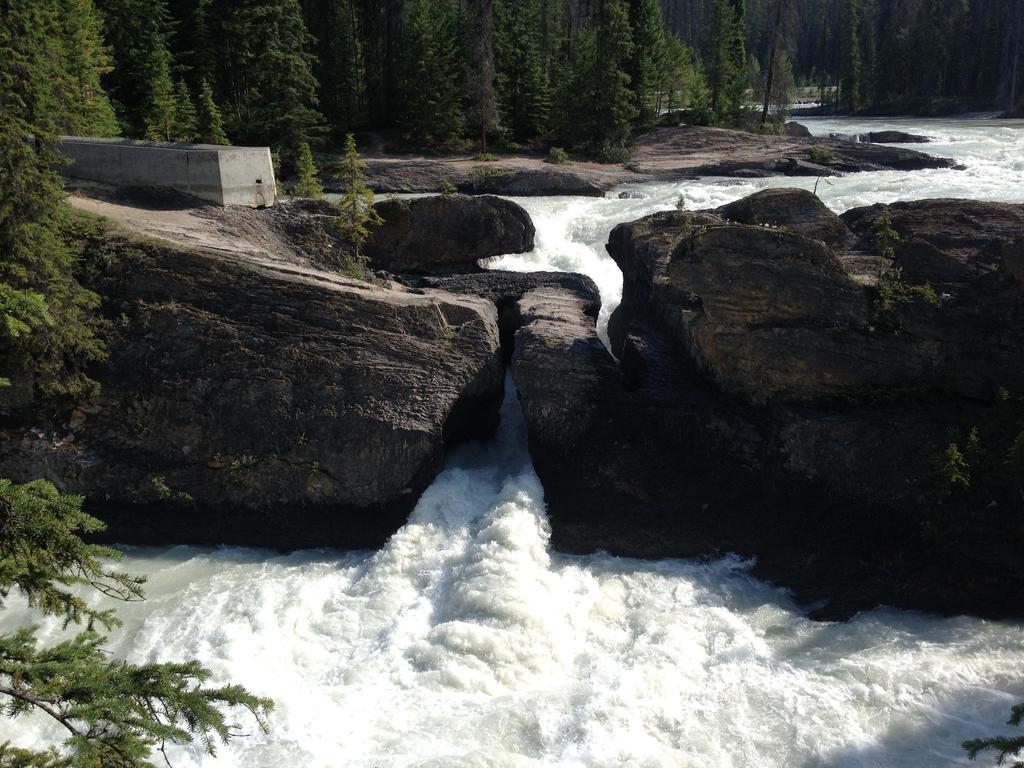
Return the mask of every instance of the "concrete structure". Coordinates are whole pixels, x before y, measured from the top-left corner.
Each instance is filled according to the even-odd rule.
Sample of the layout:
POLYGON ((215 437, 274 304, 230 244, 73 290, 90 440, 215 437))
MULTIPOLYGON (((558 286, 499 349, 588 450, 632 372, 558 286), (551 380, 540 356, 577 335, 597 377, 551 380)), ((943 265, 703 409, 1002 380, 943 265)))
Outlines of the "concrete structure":
POLYGON ((119 187, 156 187, 173 189, 216 204, 260 207, 273 205, 276 201, 276 186, 270 151, 268 147, 243 147, 76 137, 65 136, 61 139, 63 151, 72 162, 59 169, 65 177, 119 187))

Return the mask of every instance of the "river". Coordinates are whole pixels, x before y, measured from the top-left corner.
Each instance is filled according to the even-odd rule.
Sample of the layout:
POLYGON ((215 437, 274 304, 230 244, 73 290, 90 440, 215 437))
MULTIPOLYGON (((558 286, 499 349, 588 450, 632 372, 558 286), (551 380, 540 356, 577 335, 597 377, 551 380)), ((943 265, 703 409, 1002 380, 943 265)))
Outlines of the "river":
MULTIPOLYGON (((244 548, 126 548, 128 570, 150 574, 148 600, 119 608, 126 625, 110 641, 114 653, 136 662, 199 657, 220 679, 237 681, 277 701, 270 734, 238 738, 211 759, 190 744, 168 750, 175 766, 398 768, 402 767, 597 766, 733 768, 971 765, 958 745, 966 738, 1005 732, 1009 706, 1024 698, 1024 625, 967 618, 943 618, 881 607, 844 623, 810 622, 786 592, 752 578, 742 559, 637 561, 603 555, 565 556, 550 551, 542 488, 526 453, 523 420, 510 385, 499 433, 492 441, 461 446, 422 498, 407 524, 378 552, 305 551, 284 555, 244 548)), ((1017 120, 806 120, 815 135, 893 127, 939 138, 925 150, 959 159, 968 169, 860 174, 819 182, 818 193, 836 211, 872 202, 943 196, 1024 202, 1024 124, 1017 120)), ((675 205, 680 195, 690 209, 726 203, 765 186, 814 186, 815 179, 707 180, 636 187, 643 199, 521 198, 538 227, 535 252, 496 259, 496 268, 581 270, 596 279, 604 297, 603 324, 621 296, 621 275, 602 249, 612 225, 675 205)), ((0 720, 0 738, 29 745, 60 737, 60 731, 40 719, 0 720)), ((23 605, 4 610, 3 629, 34 619, 23 605)), ((59 636, 59 624, 48 620, 43 634, 59 636)))

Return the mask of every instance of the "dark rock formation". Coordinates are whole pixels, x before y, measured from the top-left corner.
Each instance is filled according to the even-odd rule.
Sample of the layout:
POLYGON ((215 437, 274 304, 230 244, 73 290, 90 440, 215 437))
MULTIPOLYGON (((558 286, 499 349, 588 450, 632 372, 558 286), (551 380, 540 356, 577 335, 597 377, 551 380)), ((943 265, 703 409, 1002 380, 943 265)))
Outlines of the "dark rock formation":
POLYGON ((376 203, 375 208, 386 224, 374 230, 363 248, 373 268, 398 273, 427 273, 477 270, 477 260, 504 254, 525 252, 533 248, 535 230, 528 213, 516 203, 493 196, 468 197, 461 195, 442 195, 409 200, 386 200, 376 203))
MULTIPOLYGON (((390 158, 367 161, 367 180, 372 189, 379 193, 403 193, 440 192, 446 182, 464 193, 521 196, 570 195, 602 197, 617 179, 589 169, 557 166, 534 160, 517 159, 510 163, 477 163, 448 159, 421 159, 390 158)), ((330 192, 344 192, 344 185, 329 177, 324 180, 325 189, 330 192)))
POLYGON ((593 343, 593 331, 571 302, 536 301, 539 317, 519 330, 513 371, 529 424, 531 450, 548 499, 555 545, 574 552, 602 548, 631 556, 693 555, 731 550, 758 556, 758 573, 796 588, 802 597, 828 601, 817 615, 840 616, 884 602, 939 611, 1003 616, 1024 614, 1024 598, 1007 594, 1005 585, 1024 576, 1015 554, 1024 542, 1018 489, 1024 486, 1024 461, 1007 475, 1024 420, 1024 315, 1021 276, 1024 207, 937 201, 891 205, 888 216, 902 236, 896 248, 896 268, 879 287, 875 231, 882 208, 854 210, 839 220, 802 192, 775 190, 710 213, 660 213, 615 229, 607 246, 624 273, 623 301, 609 329, 620 367, 593 343), (952 443, 968 468, 969 490, 950 467, 952 443), (730 222, 764 216, 760 224, 787 222, 785 230, 730 222))
POLYGON ((764 177, 778 175, 831 175, 839 173, 879 170, 912 170, 955 167, 954 161, 903 148, 867 143, 858 143, 831 138, 760 135, 716 128, 659 128, 641 137, 637 142, 629 165, 637 171, 652 177, 722 175, 748 177, 764 177))
POLYGON ((833 244, 844 241, 850 232, 839 216, 829 209, 812 193, 806 190, 787 188, 762 190, 732 203, 720 207, 716 212, 726 220, 743 224, 779 226, 790 232, 833 244))
POLYGON ((811 137, 811 132, 807 127, 797 122, 787 122, 784 127, 786 136, 795 137, 811 137))
POLYGON ((834 133, 830 134, 831 138, 846 141, 865 143, 927 143, 931 141, 928 137, 895 130, 880 131, 856 134, 846 134, 834 133))
POLYGON ((587 276, 574 273, 552 272, 532 272, 528 273, 497 271, 488 271, 479 273, 443 276, 427 276, 405 275, 400 277, 403 283, 415 289, 429 288, 455 294, 482 297, 494 303, 498 310, 501 344, 507 359, 512 355, 514 334, 525 323, 520 308, 520 301, 526 294, 543 289, 563 295, 567 301, 576 302, 584 314, 589 317, 592 324, 598 316, 601 304, 600 293, 595 283, 587 276))
POLYGON ((94 373, 103 388, 99 399, 63 420, 43 424, 40 414, 25 414, 20 425, 9 422, 1 434, 0 475, 18 480, 47 476, 66 491, 85 494, 93 510, 109 523, 111 539, 136 542, 242 543, 285 548, 316 546, 368 547, 381 544, 403 521, 420 493, 442 467, 446 448, 462 439, 484 436, 494 427, 504 381, 496 311, 490 301, 431 290, 415 293, 379 288, 300 266, 268 264, 245 258, 123 242, 107 249, 120 252, 93 281, 111 321, 107 337, 110 360, 94 373))

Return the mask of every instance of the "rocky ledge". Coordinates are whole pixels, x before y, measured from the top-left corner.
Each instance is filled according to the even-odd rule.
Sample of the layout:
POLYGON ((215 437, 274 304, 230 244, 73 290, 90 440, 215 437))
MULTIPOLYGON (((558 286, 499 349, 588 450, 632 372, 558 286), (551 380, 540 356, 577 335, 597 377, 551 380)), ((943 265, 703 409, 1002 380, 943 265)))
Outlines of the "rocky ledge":
POLYGON ((885 170, 913 170, 956 167, 954 161, 899 147, 822 137, 761 135, 717 128, 659 128, 641 137, 634 148, 629 166, 637 172, 658 177, 707 176, 765 177, 776 175, 799 176, 828 176, 842 173, 885 170))
MULTIPOLYGON (((602 196, 617 185, 650 181, 667 181, 698 176, 763 177, 781 175, 828 176, 851 172, 955 167, 953 161, 904 148, 880 145, 872 142, 910 142, 924 138, 896 132, 873 133, 864 140, 854 137, 813 138, 805 127, 792 123, 787 136, 771 136, 711 127, 662 127, 638 137, 629 161, 622 165, 577 161, 565 166, 549 164, 536 156, 523 155, 502 157, 499 161, 485 162, 463 157, 378 157, 367 159, 369 185, 378 193, 437 192, 450 185, 465 193, 519 196, 560 195, 602 196)), ((330 191, 341 191, 343 186, 339 180, 327 178, 324 186, 330 191)))
POLYGON ((1024 484, 1024 351, 1019 342, 1024 329, 1024 206, 944 200, 856 209, 839 218, 806 191, 770 190, 714 211, 657 214, 614 229, 607 248, 624 272, 624 295, 610 328, 617 363, 600 345, 585 311, 568 297, 533 291, 519 302, 526 325, 517 333, 513 372, 528 421, 531 453, 545 489, 556 547, 577 553, 598 549, 642 557, 697 556, 732 551, 757 557, 757 573, 795 589, 822 617, 837 618, 882 603, 953 613, 1024 616, 1024 599, 1006 587, 1024 578, 1018 555, 1024 542, 1021 501, 1024 484))
MULTIPOLYGON (((597 308, 597 291, 587 278, 558 275, 468 275, 451 278, 410 275, 401 283, 378 275, 369 281, 349 279, 329 270, 342 246, 330 224, 331 207, 325 203, 303 202, 263 210, 179 208, 148 216, 137 208, 105 206, 104 213, 122 216, 126 229, 103 231, 94 246, 104 256, 86 279, 102 299, 108 360, 90 373, 101 385, 100 397, 69 412, 54 413, 33 398, 32 382, 18 379, 0 403, 0 475, 20 481, 45 476, 65 491, 85 495, 90 508, 109 524, 110 539, 134 543, 231 543, 279 547, 377 547, 402 524, 421 493, 442 467, 446 451, 462 440, 487 437, 496 426, 504 383, 503 337, 515 332, 506 310, 525 292, 554 283, 571 288, 597 308), (130 228, 137 217, 161 221, 161 239, 139 238, 130 228)), ((397 213, 386 208, 400 253, 414 236, 423 256, 437 251, 436 267, 444 272, 459 253, 473 265, 475 258, 525 246, 534 231, 526 213, 503 201, 454 197, 444 199, 441 213, 431 201, 409 201, 397 213), (423 231, 408 235, 410 220, 423 231), (429 208, 430 227, 419 209, 429 208)))

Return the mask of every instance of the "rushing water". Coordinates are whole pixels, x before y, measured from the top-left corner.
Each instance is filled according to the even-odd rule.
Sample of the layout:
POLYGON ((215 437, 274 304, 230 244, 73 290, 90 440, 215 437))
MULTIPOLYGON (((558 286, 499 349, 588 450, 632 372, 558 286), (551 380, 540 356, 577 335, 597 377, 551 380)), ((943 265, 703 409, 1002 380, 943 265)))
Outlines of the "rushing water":
MULTIPOLYGON (((843 624, 808 621, 784 592, 751 578, 742 560, 644 562, 599 555, 572 558, 550 552, 542 489, 526 453, 523 421, 510 385, 499 435, 492 442, 462 446, 421 499, 408 523, 377 553, 300 552, 284 556, 254 549, 128 549, 128 568, 151 575, 147 601, 121 607, 126 626, 112 639, 113 652, 135 662, 200 657, 220 679, 237 681, 277 700, 272 733, 237 739, 212 760, 190 745, 171 750, 175 766, 471 767, 510 766, 691 766, 698 768, 869 766, 943 766, 968 764, 958 745, 964 738, 1001 732, 1010 706, 1024 696, 1024 626, 879 609, 843 624)), ((523 199, 538 227, 536 252, 498 260, 505 268, 578 270, 591 274, 606 294, 606 313, 618 300, 621 279, 602 246, 612 225, 669 206, 682 194, 689 208, 707 207, 740 197, 765 184, 808 183, 790 179, 753 182, 703 181, 643 187, 646 199, 523 199)), ((949 140, 929 149, 961 159, 980 158, 974 183, 961 182, 954 171, 848 176, 818 190, 832 207, 930 195, 1020 199, 1024 130, 1001 125, 938 120, 897 126, 949 140)), ((0 738, 33 745, 61 735, 42 719, 0 720, 0 738)), ((867 130, 863 123, 814 121, 815 132, 867 130)), ((23 606, 4 611, 5 628, 32 620, 23 606)), ((59 636, 58 624, 45 622, 44 633, 59 636)))
POLYGON ((839 213, 854 207, 880 202, 945 197, 1024 203, 1024 120, 968 119, 847 119, 799 118, 815 136, 827 136, 833 132, 847 134, 892 129, 929 136, 933 143, 900 145, 956 160, 964 169, 945 169, 859 173, 834 178, 780 177, 747 180, 711 178, 671 183, 632 185, 616 191, 644 196, 640 199, 562 197, 558 198, 516 198, 532 215, 537 228, 536 250, 528 254, 507 256, 492 260, 491 267, 518 270, 562 270, 583 272, 591 276, 601 290, 604 303, 601 318, 602 331, 606 326, 608 317, 621 298, 621 273, 603 249, 612 226, 656 211, 674 208, 681 197, 688 210, 717 207, 768 187, 799 187, 815 191, 825 204, 839 213))

